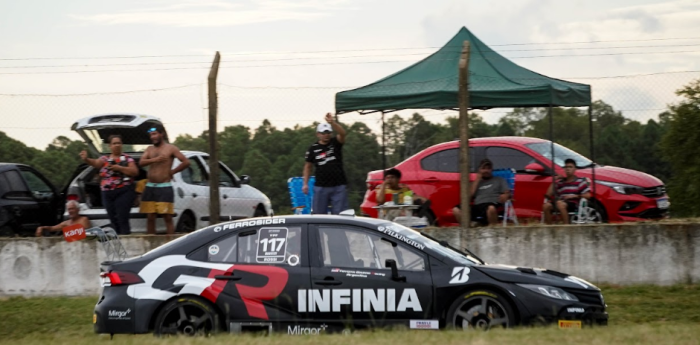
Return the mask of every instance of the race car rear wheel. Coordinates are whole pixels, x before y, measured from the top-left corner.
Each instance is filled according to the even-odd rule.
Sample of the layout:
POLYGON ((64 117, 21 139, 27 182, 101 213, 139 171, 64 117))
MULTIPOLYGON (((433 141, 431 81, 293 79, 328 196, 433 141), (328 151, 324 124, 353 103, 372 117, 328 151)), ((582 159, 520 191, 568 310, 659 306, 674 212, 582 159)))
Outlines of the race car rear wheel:
POLYGON ((156 320, 154 332, 155 336, 170 335, 199 336, 208 336, 215 333, 219 330, 219 318, 213 306, 206 300, 192 296, 177 298, 167 303, 160 311, 156 320))
POLYGON ((449 309, 447 316, 447 325, 456 329, 471 330, 479 329, 483 330, 487 330, 495 328, 507 328, 515 325, 515 316, 510 304, 499 294, 495 292, 487 290, 478 290, 476 291, 470 291, 459 296, 449 309))

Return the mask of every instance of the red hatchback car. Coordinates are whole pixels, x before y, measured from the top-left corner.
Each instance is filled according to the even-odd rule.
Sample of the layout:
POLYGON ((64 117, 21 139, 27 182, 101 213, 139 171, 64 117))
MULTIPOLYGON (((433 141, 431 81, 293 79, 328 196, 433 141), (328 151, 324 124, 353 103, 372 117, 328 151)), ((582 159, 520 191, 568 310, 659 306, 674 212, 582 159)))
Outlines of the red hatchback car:
MULTIPOLYGON (((475 168, 480 160, 487 157, 494 163, 494 169, 511 168, 516 170, 516 181, 513 196, 513 204, 519 220, 540 220, 544 196, 551 182, 551 141, 525 137, 491 137, 471 139, 469 152, 472 182, 475 178, 475 168)), ((609 166, 595 165, 595 194, 590 203, 601 213, 604 221, 617 222, 667 218, 670 204, 663 182, 648 174, 633 170, 609 166)), ((443 226, 455 225, 456 221, 452 213, 452 208, 459 203, 459 140, 431 146, 395 166, 402 172, 401 182, 406 184, 417 194, 431 199, 431 207, 438 225, 443 226)), ((591 160, 565 147, 554 143, 555 173, 564 177, 563 165, 566 158, 573 158, 577 163, 577 176, 593 179, 593 164, 591 160)), ((368 172, 366 193, 361 208, 365 215, 377 218, 375 189, 382 181, 382 170, 368 172)))

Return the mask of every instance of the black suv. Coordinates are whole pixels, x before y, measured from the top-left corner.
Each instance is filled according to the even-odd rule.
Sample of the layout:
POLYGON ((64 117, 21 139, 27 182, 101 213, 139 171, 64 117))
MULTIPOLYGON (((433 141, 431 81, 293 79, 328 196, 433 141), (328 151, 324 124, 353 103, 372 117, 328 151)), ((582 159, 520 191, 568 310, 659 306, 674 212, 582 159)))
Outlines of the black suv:
POLYGON ((9 163, 0 163, 0 236, 33 235, 38 226, 55 225, 61 221, 64 207, 63 196, 41 173, 29 166, 23 164, 9 163))

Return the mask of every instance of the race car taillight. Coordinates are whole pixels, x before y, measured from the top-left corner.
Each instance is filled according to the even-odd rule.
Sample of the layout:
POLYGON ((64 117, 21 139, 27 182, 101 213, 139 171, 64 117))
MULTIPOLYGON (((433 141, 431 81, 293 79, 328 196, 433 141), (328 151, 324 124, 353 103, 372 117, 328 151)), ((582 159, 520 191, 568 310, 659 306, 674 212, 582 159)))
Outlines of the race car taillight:
POLYGON ((79 200, 79 196, 75 194, 69 194, 67 197, 67 201, 77 201, 79 200))
POLYGON ((136 274, 131 272, 125 271, 111 271, 109 272, 102 272, 100 275, 102 281, 102 285, 106 286, 129 285, 130 284, 142 283, 144 281, 136 274))

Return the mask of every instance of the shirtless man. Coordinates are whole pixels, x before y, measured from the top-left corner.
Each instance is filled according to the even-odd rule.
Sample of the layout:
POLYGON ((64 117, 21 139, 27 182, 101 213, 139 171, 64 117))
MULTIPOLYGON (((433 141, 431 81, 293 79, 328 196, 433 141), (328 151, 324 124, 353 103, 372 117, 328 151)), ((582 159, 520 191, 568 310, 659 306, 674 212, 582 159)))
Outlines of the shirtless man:
POLYGON ((167 234, 174 234, 174 227, 172 218, 173 212, 174 194, 171 182, 173 175, 185 169, 190 165, 189 161, 180 151, 177 147, 163 141, 164 130, 161 125, 156 125, 148 130, 149 135, 153 145, 148 147, 139 161, 140 166, 152 165, 148 170, 148 174, 146 186, 141 196, 140 209, 140 213, 147 213, 147 234, 155 234, 155 230, 156 214, 162 215, 166 225, 167 234), (171 169, 175 157, 181 162, 175 169, 171 169))
POLYGON ((77 224, 81 224, 85 230, 91 227, 90 222, 88 218, 79 214, 79 206, 78 202, 74 200, 67 201, 66 208, 68 213, 69 219, 57 225, 53 226, 39 226, 36 231, 36 237, 48 236, 52 232, 60 232, 65 227, 77 224))

